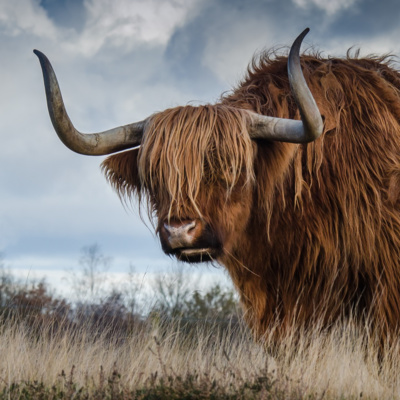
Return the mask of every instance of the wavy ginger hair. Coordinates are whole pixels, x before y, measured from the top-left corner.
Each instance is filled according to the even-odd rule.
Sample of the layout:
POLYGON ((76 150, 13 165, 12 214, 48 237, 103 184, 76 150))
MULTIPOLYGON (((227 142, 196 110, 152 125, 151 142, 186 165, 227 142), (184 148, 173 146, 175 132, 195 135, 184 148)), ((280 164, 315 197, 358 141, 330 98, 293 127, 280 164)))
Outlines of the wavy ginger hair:
POLYGON ((223 105, 203 105, 198 107, 189 106, 172 108, 153 115, 149 124, 146 128, 146 133, 139 151, 127 152, 108 158, 102 166, 110 183, 117 191, 121 198, 131 199, 133 195, 146 200, 150 217, 159 205, 168 205, 168 217, 183 218, 196 215, 201 218, 203 213, 199 197, 202 189, 213 187, 217 183, 223 188, 226 200, 240 180, 244 186, 254 183, 253 161, 254 157, 253 145, 247 131, 249 115, 243 110, 223 105))
POLYGON ((306 324, 319 319, 327 326, 337 319, 354 315, 362 321, 368 321, 382 339, 398 334, 400 319, 400 75, 385 58, 365 58, 325 59, 317 55, 302 56, 303 73, 324 119, 325 130, 320 138, 309 144, 250 141, 247 132, 247 110, 278 117, 299 119, 298 110, 290 90, 286 69, 287 58, 265 54, 258 60, 254 60, 243 82, 230 95, 225 95, 217 106, 185 107, 165 111, 154 116, 141 149, 112 156, 102 164, 109 180, 122 197, 147 194, 152 207, 169 207, 169 213, 204 212, 199 200, 206 187, 225 187, 223 198, 228 198, 237 185, 251 186, 252 198, 241 207, 249 209, 249 218, 232 252, 223 254, 219 261, 225 266, 240 294, 247 320, 260 336, 277 320, 282 329, 294 323, 306 324))

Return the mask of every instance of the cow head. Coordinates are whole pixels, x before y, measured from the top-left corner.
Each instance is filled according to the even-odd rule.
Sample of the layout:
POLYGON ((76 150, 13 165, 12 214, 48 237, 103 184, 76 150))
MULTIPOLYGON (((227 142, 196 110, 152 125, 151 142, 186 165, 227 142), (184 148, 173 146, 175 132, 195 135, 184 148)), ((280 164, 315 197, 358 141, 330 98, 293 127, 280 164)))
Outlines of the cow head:
POLYGON ((218 258, 222 251, 229 251, 229 243, 233 241, 232 235, 240 230, 238 221, 245 220, 249 210, 247 198, 251 195, 251 188, 254 180, 253 173, 253 162, 254 152, 253 143, 247 131, 249 117, 247 112, 222 105, 208 105, 196 107, 188 106, 175 108, 153 115, 148 122, 145 135, 139 149, 109 157, 103 164, 108 179, 121 196, 125 198, 137 194, 141 200, 146 200, 149 212, 153 215, 164 252, 177 256, 181 260, 192 262, 207 261, 218 258))
POLYGON ((96 134, 82 134, 75 129, 66 112, 56 77, 49 61, 42 53, 35 51, 41 62, 45 84, 49 112, 56 132, 67 147, 76 152, 89 155, 104 155, 139 146, 140 148, 111 156, 102 164, 108 179, 122 197, 137 195, 141 201, 146 200, 149 212, 156 222, 156 227, 164 251, 184 261, 193 262, 210 261, 232 251, 237 236, 243 233, 250 215, 254 179, 253 162, 255 154, 255 146, 251 139, 300 143, 313 141, 321 134, 323 125, 320 114, 302 74, 299 54, 301 42, 307 33, 308 28, 294 42, 288 58, 288 73, 292 91, 301 115, 301 121, 277 118, 219 104, 214 105, 178 107, 155 114, 142 121, 96 134))

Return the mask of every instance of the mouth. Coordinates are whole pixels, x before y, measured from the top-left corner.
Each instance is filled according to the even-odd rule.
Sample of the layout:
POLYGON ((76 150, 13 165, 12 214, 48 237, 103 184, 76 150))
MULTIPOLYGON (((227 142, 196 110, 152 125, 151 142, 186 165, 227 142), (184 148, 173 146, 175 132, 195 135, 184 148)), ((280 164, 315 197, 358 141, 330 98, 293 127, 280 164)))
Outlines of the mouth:
POLYGON ((181 261, 192 263, 196 263, 207 262, 215 260, 217 255, 216 250, 208 247, 209 248, 178 248, 174 250, 173 254, 181 261))

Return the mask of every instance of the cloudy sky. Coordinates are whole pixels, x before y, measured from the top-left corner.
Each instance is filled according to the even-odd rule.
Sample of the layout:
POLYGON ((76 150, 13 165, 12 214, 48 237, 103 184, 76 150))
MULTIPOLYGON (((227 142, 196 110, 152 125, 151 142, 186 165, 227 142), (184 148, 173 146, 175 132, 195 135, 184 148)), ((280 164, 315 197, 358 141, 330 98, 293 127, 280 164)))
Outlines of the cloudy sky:
POLYGON ((113 271, 122 272, 132 263, 139 272, 169 268, 171 261, 163 255, 157 240, 138 216, 137 210, 125 210, 98 169, 103 157, 80 156, 68 150, 59 140, 53 130, 46 107, 41 70, 32 50, 36 47, 49 57, 57 74, 68 112, 77 129, 86 133, 101 130, 143 119, 153 112, 181 104, 215 102, 223 91, 229 90, 240 80, 253 54, 266 48, 287 46, 307 26, 312 29, 305 41, 305 47, 313 46, 327 55, 343 56, 350 47, 360 48, 363 54, 388 52, 400 55, 400 4, 397 0, 113 0, 0 0, 0 249, 8 266, 17 271, 37 271, 51 277, 54 271, 76 266, 82 246, 98 242, 106 255, 113 257, 113 271))

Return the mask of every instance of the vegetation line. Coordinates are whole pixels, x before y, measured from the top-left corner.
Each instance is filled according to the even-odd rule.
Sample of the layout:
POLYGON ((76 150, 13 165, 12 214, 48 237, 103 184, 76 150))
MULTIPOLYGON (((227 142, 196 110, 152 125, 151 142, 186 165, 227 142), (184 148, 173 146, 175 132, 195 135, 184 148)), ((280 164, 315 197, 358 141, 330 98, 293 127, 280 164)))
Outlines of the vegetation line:
POLYGON ((135 307, 129 307, 132 295, 125 297, 123 293, 73 305, 50 294, 45 283, 20 283, 4 270, 0 275, 0 399, 269 399, 385 399, 400 398, 399 362, 400 342, 392 343, 390 348, 382 350, 382 345, 367 337, 351 320, 322 331, 317 323, 313 329, 289 329, 285 335, 279 334, 273 326, 262 340, 256 341, 242 320, 235 297, 217 285, 202 293, 186 291, 182 275, 156 281, 154 288, 158 301, 147 315, 136 314, 135 307), (177 279, 181 279, 180 286, 172 285, 177 279), (178 286, 180 293, 173 292, 178 286))

